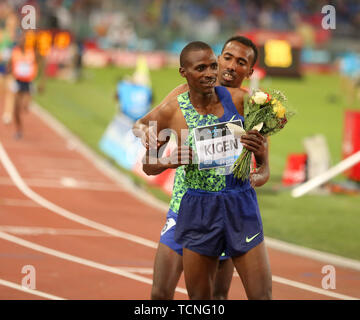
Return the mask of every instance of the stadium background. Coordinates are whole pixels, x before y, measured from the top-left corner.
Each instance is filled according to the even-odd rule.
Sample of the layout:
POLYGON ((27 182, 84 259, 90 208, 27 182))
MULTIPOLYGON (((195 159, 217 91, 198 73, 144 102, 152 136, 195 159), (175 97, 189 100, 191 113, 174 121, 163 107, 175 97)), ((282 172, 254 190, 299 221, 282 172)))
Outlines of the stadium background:
MULTIPOLYGON (((321 192, 312 193, 297 199, 292 198, 290 192, 293 185, 284 185, 283 178, 290 154, 305 154, 304 139, 317 134, 325 136, 330 155, 330 164, 334 165, 343 159, 346 110, 360 111, 359 66, 355 64, 347 71, 343 66, 347 54, 355 55, 359 60, 360 44, 358 32, 360 25, 360 3, 351 0, 335 1, 303 1, 297 0, 249 1, 244 0, 208 1, 137 0, 133 1, 114 0, 44 1, 25 1, 35 6, 37 14, 37 33, 46 30, 66 31, 72 39, 59 56, 48 60, 46 86, 45 92, 35 94, 35 101, 59 120, 84 142, 118 169, 129 176, 137 185, 165 202, 169 201, 169 194, 152 180, 148 180, 137 172, 124 168, 101 150, 99 144, 107 128, 118 112, 118 105, 114 98, 117 81, 134 73, 139 56, 145 57, 149 68, 154 100, 151 106, 156 106, 170 90, 183 82, 177 71, 178 54, 188 41, 201 40, 209 43, 218 55, 224 41, 235 34, 246 35, 256 40, 259 34, 276 39, 284 39, 291 48, 292 68, 281 76, 268 70, 266 64, 258 65, 261 71, 269 72, 260 80, 259 86, 265 90, 271 88, 282 90, 286 94, 291 105, 297 110, 297 114, 283 131, 271 138, 270 147, 271 180, 257 191, 266 235, 273 238, 354 259, 360 260, 359 180, 342 174, 333 179, 321 192), (323 30, 321 8, 328 3, 336 7, 336 30, 323 30), (81 73, 74 62, 75 56, 82 58, 81 73)), ((17 11, 26 2, 19 0, 12 2, 17 11)))
MULTIPOLYGON (((48 83, 46 93, 36 98, 39 103, 51 112, 94 149, 99 151, 99 142, 106 128, 117 111, 117 105, 113 98, 117 80, 123 76, 132 74, 134 69, 126 67, 130 63, 134 68, 139 51, 148 56, 155 106, 177 85, 183 83, 183 79, 178 75, 176 55, 187 42, 199 39, 210 43, 218 55, 225 40, 235 34, 247 34, 255 30, 263 29, 282 33, 292 31, 303 36, 303 47, 301 63, 302 75, 300 79, 265 77, 259 85, 264 88, 272 87, 283 91, 298 114, 285 130, 272 138, 270 150, 271 181, 258 191, 266 234, 287 241, 354 258, 360 258, 359 254, 356 228, 359 224, 359 216, 356 211, 358 196, 326 195, 326 202, 323 195, 311 195, 295 200, 290 196, 288 190, 280 191, 281 179, 285 169, 287 156, 291 153, 304 153, 303 139, 314 134, 322 134, 326 137, 333 166, 341 160, 345 109, 359 109, 359 99, 352 98, 350 89, 342 79, 339 66, 341 57, 350 50, 358 51, 360 45, 356 31, 359 20, 359 6, 353 1, 334 2, 336 9, 336 30, 324 30, 321 26, 321 21, 324 16, 321 12, 322 6, 332 2, 325 1, 226 1, 220 4, 216 1, 83 1, 75 11, 70 24, 61 25, 61 11, 55 9, 61 29, 68 29, 88 41, 89 51, 93 48, 94 54, 84 52, 84 63, 89 60, 89 67, 84 70, 84 79, 74 86, 71 82, 53 79, 48 83), (127 56, 122 58, 123 50, 127 56)), ((166 201, 168 197, 157 190, 151 191, 166 201)), ((145 187, 144 183, 133 175, 137 182, 145 187)), ((64 10, 60 2, 55 2, 64 10)))

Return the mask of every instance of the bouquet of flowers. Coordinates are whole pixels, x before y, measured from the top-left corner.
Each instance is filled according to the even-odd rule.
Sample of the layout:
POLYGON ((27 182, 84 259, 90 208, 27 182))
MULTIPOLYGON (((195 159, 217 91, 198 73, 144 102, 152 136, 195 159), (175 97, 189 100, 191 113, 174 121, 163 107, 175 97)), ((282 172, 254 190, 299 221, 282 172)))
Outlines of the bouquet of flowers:
MULTIPOLYGON (((287 98, 285 96, 282 92, 275 90, 269 93, 257 91, 245 99, 244 104, 244 129, 233 124, 227 124, 229 129, 235 137, 240 137, 249 130, 254 129, 264 136, 269 136, 274 134, 281 130, 285 125, 290 117, 292 117, 295 113, 286 107, 287 98)), ((244 148, 243 149, 239 157, 233 165, 232 170, 235 177, 244 181, 249 178, 252 152, 244 148)))

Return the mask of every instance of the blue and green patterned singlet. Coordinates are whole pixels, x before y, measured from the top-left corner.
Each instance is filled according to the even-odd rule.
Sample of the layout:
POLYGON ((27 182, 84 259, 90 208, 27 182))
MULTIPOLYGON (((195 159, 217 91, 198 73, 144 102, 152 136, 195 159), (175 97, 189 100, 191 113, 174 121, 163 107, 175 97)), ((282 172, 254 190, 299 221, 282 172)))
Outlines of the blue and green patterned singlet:
MULTIPOLYGON (((219 174, 218 169, 198 170, 198 164, 189 164, 191 165, 182 166, 177 168, 174 181, 173 193, 169 208, 176 213, 178 213, 182 197, 186 192, 188 188, 195 189, 199 189, 209 191, 220 191, 243 183, 239 180, 235 179, 232 174, 227 175, 219 174)), ((188 91, 179 95, 178 98, 179 105, 181 109, 190 131, 186 144, 194 148, 194 144, 192 132, 194 128, 201 126, 209 125, 232 120, 240 120, 244 121, 243 117, 238 113, 234 105, 229 91, 224 87, 215 87, 216 92, 223 106, 224 110, 223 116, 219 118, 212 114, 200 115, 191 104, 188 91)))

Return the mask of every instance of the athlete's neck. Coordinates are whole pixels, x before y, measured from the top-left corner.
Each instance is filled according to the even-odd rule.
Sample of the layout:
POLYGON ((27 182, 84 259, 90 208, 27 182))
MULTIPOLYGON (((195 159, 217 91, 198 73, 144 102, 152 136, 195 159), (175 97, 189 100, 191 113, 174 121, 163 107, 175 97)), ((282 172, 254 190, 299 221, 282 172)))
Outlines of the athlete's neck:
POLYGON ((236 88, 241 89, 242 83, 241 83, 237 86, 230 86, 225 84, 221 84, 217 78, 216 85, 217 86, 222 86, 230 88, 236 88))
POLYGON ((193 105, 195 109, 200 110, 204 110, 205 112, 209 109, 215 104, 219 101, 219 99, 215 91, 215 88, 208 92, 200 92, 189 88, 189 96, 191 104, 193 105))

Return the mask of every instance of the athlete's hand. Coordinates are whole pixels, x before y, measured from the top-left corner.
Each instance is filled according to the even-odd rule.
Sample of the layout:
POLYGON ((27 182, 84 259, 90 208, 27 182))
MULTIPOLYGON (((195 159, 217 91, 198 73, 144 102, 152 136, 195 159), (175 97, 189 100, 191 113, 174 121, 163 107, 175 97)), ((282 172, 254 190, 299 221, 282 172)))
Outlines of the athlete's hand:
POLYGON ((265 144, 266 142, 266 138, 260 134, 257 130, 248 130, 241 138, 241 142, 246 149, 254 153, 255 158, 260 158, 265 156, 266 154, 266 148, 265 144))
POLYGON ((250 178, 249 176, 250 184, 253 188, 263 184, 261 184, 263 178, 261 174, 259 174, 257 169, 254 169, 254 171, 250 173, 250 178))
POLYGON ((146 149, 150 149, 150 146, 152 149, 156 149, 160 147, 160 141, 159 143, 157 139, 157 135, 156 128, 153 126, 148 126, 150 127, 146 127, 145 130, 142 131, 141 140, 141 141, 143 145, 146 149))
POLYGON ((181 145, 181 146, 174 149, 170 155, 169 160, 172 168, 176 168, 182 165, 192 163, 192 150, 193 149, 188 146, 181 145))

